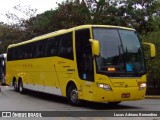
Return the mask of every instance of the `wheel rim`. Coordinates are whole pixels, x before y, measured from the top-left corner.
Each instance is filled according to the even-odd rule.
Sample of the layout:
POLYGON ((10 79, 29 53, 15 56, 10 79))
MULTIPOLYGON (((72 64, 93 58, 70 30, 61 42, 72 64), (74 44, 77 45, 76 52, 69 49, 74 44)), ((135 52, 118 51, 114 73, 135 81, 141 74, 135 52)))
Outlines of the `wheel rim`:
POLYGON ((78 93, 76 89, 75 89, 71 91, 70 96, 70 100, 74 103, 76 103, 78 100, 78 93))

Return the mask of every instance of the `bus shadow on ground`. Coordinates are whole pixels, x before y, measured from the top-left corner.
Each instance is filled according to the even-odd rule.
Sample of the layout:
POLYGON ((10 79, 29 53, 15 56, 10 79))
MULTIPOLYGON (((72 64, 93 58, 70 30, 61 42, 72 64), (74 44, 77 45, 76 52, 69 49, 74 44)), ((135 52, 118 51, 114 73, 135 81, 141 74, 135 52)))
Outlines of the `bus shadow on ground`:
MULTIPOLYGON (((116 105, 114 105, 106 103, 93 102, 85 101, 81 101, 81 104, 78 106, 74 106, 77 107, 86 108, 92 110, 119 110, 117 109, 122 110, 126 110, 130 109, 134 110, 135 108, 135 110, 140 109, 139 107, 129 106, 131 105, 126 105, 122 104, 123 102, 116 105)), ((65 97, 55 95, 43 93, 42 92, 38 92, 29 90, 26 90, 24 95, 26 95, 31 96, 36 98, 45 100, 46 101, 54 102, 64 104, 70 105, 65 97)))
POLYGON ((139 108, 137 107, 132 106, 124 105, 120 103, 116 105, 113 105, 108 103, 104 103, 92 102, 84 101, 81 106, 81 107, 85 107, 93 110, 119 110, 117 109, 122 110, 124 110, 133 109, 131 110, 135 109, 135 110, 139 108))

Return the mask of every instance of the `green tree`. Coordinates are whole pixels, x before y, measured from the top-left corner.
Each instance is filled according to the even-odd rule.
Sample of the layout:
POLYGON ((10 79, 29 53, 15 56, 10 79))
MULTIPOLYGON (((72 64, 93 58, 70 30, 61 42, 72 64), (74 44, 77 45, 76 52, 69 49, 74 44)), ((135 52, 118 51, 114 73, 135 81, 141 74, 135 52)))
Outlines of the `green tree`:
POLYGON ((72 1, 67 0, 66 2, 61 2, 63 3, 58 4, 58 8, 53 15, 52 22, 52 26, 57 29, 63 29, 70 28, 76 26, 85 24, 89 24, 91 20, 90 15, 90 13, 84 1, 81 1, 81 2, 78 0, 73 1, 71 0, 72 1))
POLYGON ((90 15, 90 13, 84 1, 74 0, 76 1, 70 1, 66 0, 68 1, 63 2, 59 4, 58 3, 58 8, 55 10, 50 10, 38 15, 22 22, 24 23, 20 25, 25 29, 27 35, 26 36, 27 39, 30 39, 34 37, 35 36, 41 35, 47 33, 55 31, 62 29, 70 28, 78 25, 89 24, 91 20, 90 15))
POLYGON ((52 31, 53 30, 51 24, 52 24, 51 22, 53 21, 51 21, 54 11, 53 10, 47 11, 41 14, 36 15, 38 16, 32 17, 28 20, 23 21, 23 24, 20 25, 23 26, 24 29, 26 34, 26 39, 30 39, 36 36, 44 34, 52 31))
POLYGON ((1 49, 0 53, 2 53, 6 52, 8 45, 11 44, 19 42, 19 40, 23 35, 21 29, 20 29, 15 25, 11 25, 13 26, 2 23, 0 23, 0 51, 1 49))
MULTIPOLYGON (((152 26, 155 20, 155 16, 159 16, 160 8, 160 2, 157 0, 145 0, 147 1, 141 0, 123 0, 120 2, 120 6, 119 9, 123 11, 123 17, 125 22, 126 20, 127 26, 129 26, 134 28, 140 33, 145 34, 149 32, 153 31, 155 25, 153 26, 152 26)), ((157 25, 160 27, 158 23, 157 25)), ((159 20, 159 17, 158 18, 159 20)))
MULTIPOLYGON (((160 73, 159 75, 160 67, 160 38, 159 33, 160 35, 160 28, 159 30, 152 32, 151 32, 146 35, 141 35, 141 37, 144 41, 153 43, 154 45, 155 43, 156 49, 156 57, 153 59, 146 59, 147 69, 147 79, 148 77, 147 81, 148 87, 147 91, 149 92, 150 89, 148 89, 152 87, 152 90, 158 90, 158 91, 154 91, 156 92, 152 94, 160 94, 160 93, 157 92, 160 91, 157 89, 160 89, 160 73)), ((145 52, 145 56, 149 56, 148 54, 150 53, 145 52)))

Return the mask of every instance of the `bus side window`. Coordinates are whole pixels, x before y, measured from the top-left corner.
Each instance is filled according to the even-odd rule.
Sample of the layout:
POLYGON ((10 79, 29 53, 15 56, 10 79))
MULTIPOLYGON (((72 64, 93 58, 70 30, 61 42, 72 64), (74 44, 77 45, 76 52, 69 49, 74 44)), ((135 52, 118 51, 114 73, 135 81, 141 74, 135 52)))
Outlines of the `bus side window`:
POLYGON ((37 50, 37 56, 38 58, 43 57, 44 53, 44 46, 45 48, 44 43, 43 41, 39 41, 38 43, 37 50))
POLYGON ((28 43, 26 46, 25 58, 28 59, 30 58, 31 48, 31 47, 28 43))
POLYGON ((20 45, 19 51, 19 55, 18 55, 20 60, 23 59, 24 59, 24 50, 25 52, 24 48, 26 48, 22 45, 21 47, 20 45))
POLYGON ((17 60, 18 58, 18 53, 17 55, 18 51, 18 48, 11 48, 13 49, 12 54, 12 60, 17 60))
POLYGON ((7 57, 7 61, 11 61, 12 59, 12 51, 13 51, 11 47, 9 50, 8 48, 8 50, 7 54, 8 52, 7 57))
POLYGON ((36 56, 36 50, 37 46, 36 43, 32 43, 34 44, 31 44, 30 49, 30 58, 35 58, 36 56))
POLYGON ((54 38, 50 38, 47 40, 46 41, 46 47, 44 48, 46 48, 45 52, 45 56, 49 57, 52 56, 57 56, 58 54, 58 50, 60 41, 55 37, 54 38))
POLYGON ((73 48, 72 37, 72 33, 68 33, 63 35, 62 35, 60 39, 61 39, 60 52, 60 57, 61 57, 73 60, 74 59, 73 56, 73 48))

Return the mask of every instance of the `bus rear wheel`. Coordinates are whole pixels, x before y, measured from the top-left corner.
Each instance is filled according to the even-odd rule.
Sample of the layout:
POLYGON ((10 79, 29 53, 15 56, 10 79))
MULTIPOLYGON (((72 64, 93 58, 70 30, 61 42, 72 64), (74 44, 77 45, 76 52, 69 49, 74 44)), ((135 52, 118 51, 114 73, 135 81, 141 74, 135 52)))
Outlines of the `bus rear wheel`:
POLYGON ((23 94, 24 94, 23 82, 20 80, 19 83, 19 87, 18 85, 19 89, 18 87, 20 93, 23 94))
POLYGON ((78 93, 77 89, 75 85, 70 85, 67 91, 67 98, 70 104, 72 105, 76 105, 76 106, 80 104, 80 100, 78 98, 78 93))

